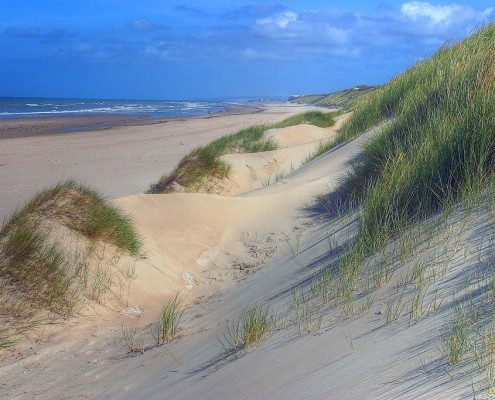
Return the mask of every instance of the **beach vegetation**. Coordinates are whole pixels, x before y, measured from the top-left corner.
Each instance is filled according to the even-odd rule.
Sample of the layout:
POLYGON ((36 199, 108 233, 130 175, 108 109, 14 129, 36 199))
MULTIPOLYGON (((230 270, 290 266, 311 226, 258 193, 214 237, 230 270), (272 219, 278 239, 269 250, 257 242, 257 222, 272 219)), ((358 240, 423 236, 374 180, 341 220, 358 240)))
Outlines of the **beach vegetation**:
POLYGON ((320 140, 315 150, 307 155, 303 161, 302 163, 303 165, 315 159, 324 154, 334 147, 334 140, 330 139, 330 140, 326 139, 328 140, 320 140))
POLYGON ((87 297, 98 301, 112 283, 112 277, 107 269, 99 269, 88 279, 88 261, 91 257, 95 246, 90 244, 97 241, 110 244, 120 251, 136 256, 142 244, 128 217, 93 190, 77 182, 70 180, 39 192, 23 207, 17 211, 8 219, 0 230, 0 276, 1 300, 5 304, 0 309, 0 322, 13 329, 7 329, 9 332, 26 329, 29 320, 42 311, 50 313, 51 318, 71 316, 80 302, 81 287, 91 287, 87 297), (81 252, 70 248, 70 244, 65 242, 64 235, 67 229, 77 235, 82 235, 87 244, 86 250, 81 252))
POLYGON ((136 319, 131 325, 122 325, 122 337, 128 353, 141 354, 145 352, 146 348, 145 344, 145 340, 140 327, 139 319, 136 319))
POLYGON ((227 329, 225 333, 219 337, 220 346, 226 356, 231 355, 236 355, 240 351, 246 353, 255 348, 259 347, 263 341, 272 329, 275 324, 274 319, 268 307, 261 305, 249 307, 244 309, 238 319, 232 323, 227 323, 227 329))
POLYGON ((169 299, 163 304, 154 327, 154 336, 157 344, 166 343, 173 341, 177 338, 180 329, 180 325, 183 315, 183 307, 182 300, 177 293, 173 298, 169 299))
POLYGON ((318 94, 297 96, 290 98, 291 103, 306 104, 323 107, 336 108, 346 110, 352 110, 359 102, 361 100, 377 89, 377 86, 361 85, 357 85, 352 88, 327 94, 318 94))
POLYGON ((309 124, 321 127, 329 127, 333 125, 338 112, 330 112, 311 111, 289 117, 277 123, 251 126, 235 133, 226 135, 213 141, 207 145, 193 150, 183 158, 171 173, 163 176, 148 189, 148 193, 167 193, 177 191, 194 192, 204 190, 208 191, 208 184, 213 180, 218 180, 228 177, 231 172, 231 166, 223 160, 219 159, 222 155, 236 153, 251 153, 275 150, 278 145, 274 140, 266 136, 266 132, 270 129, 287 127, 302 124, 309 124))
POLYGON ((377 251, 390 241, 401 236, 409 227, 438 211, 451 209, 454 202, 461 201, 465 204, 493 186, 495 161, 495 25, 491 23, 459 43, 446 44, 431 57, 421 61, 383 86, 375 90, 357 105, 353 114, 343 126, 337 137, 336 143, 345 142, 384 122, 378 132, 365 143, 362 156, 354 164, 339 189, 344 201, 359 203, 358 232, 351 254, 341 261, 341 273, 349 284, 356 273, 355 267, 363 262, 366 256, 377 251))
POLYGON ((445 345, 446 355, 451 366, 457 365, 467 353, 469 345, 469 334, 467 317, 462 310, 457 310, 450 329, 445 338, 445 345))

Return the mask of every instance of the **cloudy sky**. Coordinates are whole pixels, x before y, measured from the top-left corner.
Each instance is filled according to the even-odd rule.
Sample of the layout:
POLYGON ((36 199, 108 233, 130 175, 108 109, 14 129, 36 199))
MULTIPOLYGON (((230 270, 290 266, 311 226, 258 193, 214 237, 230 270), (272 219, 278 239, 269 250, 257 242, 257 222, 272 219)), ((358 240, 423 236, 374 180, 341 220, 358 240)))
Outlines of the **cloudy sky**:
POLYGON ((88 97, 107 98, 172 99, 218 98, 244 96, 286 96, 292 94, 333 91, 362 83, 374 84, 383 82, 432 52, 447 41, 460 39, 484 23, 495 19, 494 0, 446 1, 369 1, 347 0, 322 1, 308 0, 253 1, 227 0, 190 1, 153 0, 0 0, 0 96, 88 97))

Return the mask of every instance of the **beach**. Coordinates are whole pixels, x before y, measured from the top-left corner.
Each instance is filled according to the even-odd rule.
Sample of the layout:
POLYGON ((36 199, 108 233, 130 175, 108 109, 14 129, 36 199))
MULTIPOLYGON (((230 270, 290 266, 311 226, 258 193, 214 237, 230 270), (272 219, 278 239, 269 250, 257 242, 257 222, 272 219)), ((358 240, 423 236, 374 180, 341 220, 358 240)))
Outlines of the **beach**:
POLYGON ((34 1, 2 2, 0 69, 0 238, 0 400, 106 399, 141 400, 300 400, 495 399, 495 9, 488 0, 466 2, 418 1, 388 2, 385 7, 358 1, 339 4, 297 1, 257 2, 117 2, 88 0, 84 2, 34 1))
POLYGON ((170 172, 184 155, 194 148, 205 144, 218 137, 252 125, 279 121, 291 115, 315 108, 297 104, 282 103, 264 105, 260 107, 246 106, 211 115, 163 119, 149 119, 138 117, 118 115, 8 119, 0 121, 0 219, 4 219, 31 197, 36 191, 65 179, 74 178, 89 184, 111 199, 143 192, 163 174, 170 172))

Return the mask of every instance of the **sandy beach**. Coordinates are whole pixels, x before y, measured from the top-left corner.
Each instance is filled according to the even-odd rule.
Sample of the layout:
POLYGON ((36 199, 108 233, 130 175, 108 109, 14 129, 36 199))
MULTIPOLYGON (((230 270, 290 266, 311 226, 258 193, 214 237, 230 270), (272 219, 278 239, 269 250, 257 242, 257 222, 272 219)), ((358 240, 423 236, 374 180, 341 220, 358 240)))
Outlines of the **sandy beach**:
POLYGON ((262 110, 258 108, 233 109, 229 112, 210 116, 162 120, 145 120, 141 118, 119 116, 63 118, 0 120, 0 219, 4 219, 37 191, 46 186, 68 178, 80 179, 111 198, 144 192, 150 184, 163 174, 169 172, 187 152, 194 148, 205 144, 218 137, 252 125, 280 121, 286 117, 315 107, 284 103, 265 106, 262 110), (99 124, 116 125, 109 128, 81 132, 57 133, 78 126, 93 126, 99 124))
MULTIPOLYGON (((432 223, 446 239, 440 241, 425 228, 416 234, 431 258, 421 274, 428 311, 412 324, 407 314, 390 322, 390 307, 400 307, 399 315, 414 298, 408 291, 397 301, 397 289, 406 277, 418 272, 414 257, 403 264, 391 262, 385 263, 388 273, 370 295, 365 291, 347 306, 338 302, 338 280, 329 281, 328 292, 319 292, 316 286, 322 270, 334 266, 356 229, 356 219, 352 214, 328 219, 325 203, 315 204, 315 197, 335 190, 352 161, 361 155, 363 144, 380 133, 380 126, 306 163, 307 150, 317 148, 321 140, 333 140, 337 130, 349 115, 342 115, 333 127, 324 129, 304 125, 275 129, 268 132, 282 147, 272 151, 248 154, 229 154, 228 158, 234 167, 231 180, 235 196, 200 193, 141 194, 118 198, 113 202, 133 218, 147 256, 136 260, 132 281, 123 299, 116 288, 107 294, 105 303, 88 305, 81 316, 73 319, 64 326, 43 326, 29 334, 36 346, 25 340, 5 355, 0 375, 6 384, 0 387, 0 398, 43 399, 61 398, 198 399, 238 399, 337 398, 364 399, 426 398, 431 399, 458 398, 457 393, 465 393, 471 383, 462 370, 451 376, 441 372, 448 366, 439 343, 438 333, 446 329, 452 317, 456 302, 454 294, 465 297, 471 288, 458 289, 468 278, 473 260, 487 255, 475 249, 488 221, 485 211, 474 212, 465 226, 454 220, 442 224, 432 223), (222 340, 246 307, 269 303, 275 327, 259 348, 236 351, 222 347, 222 340), (178 292, 187 299, 179 337, 168 343, 155 345, 152 327, 163 300, 178 292), (269 185, 262 184, 247 173, 243 165, 263 178, 275 158, 286 175, 269 185), (132 332, 132 343, 123 339, 123 332, 132 332), (443 248, 452 256, 444 261, 443 248), (467 249, 463 259, 459 244, 467 249)), ((115 259, 111 254, 103 254, 96 266, 105 265, 118 277, 121 268, 130 262, 129 257, 115 259)), ((257 117, 275 118, 289 109, 283 108, 257 117)), ((125 179, 122 167, 112 172, 116 180, 125 179)), ((63 236, 65 243, 74 242, 74 235, 63 236)), ((393 244, 391 253, 401 246, 393 244)), ((383 268, 384 259, 375 268, 383 268)))
POLYGON ((3 1, 0 25, 0 247, 0 400, 468 400, 495 400, 495 9, 489 0, 453 2, 404 0, 380 6, 372 2, 236 1, 85 1, 3 1))

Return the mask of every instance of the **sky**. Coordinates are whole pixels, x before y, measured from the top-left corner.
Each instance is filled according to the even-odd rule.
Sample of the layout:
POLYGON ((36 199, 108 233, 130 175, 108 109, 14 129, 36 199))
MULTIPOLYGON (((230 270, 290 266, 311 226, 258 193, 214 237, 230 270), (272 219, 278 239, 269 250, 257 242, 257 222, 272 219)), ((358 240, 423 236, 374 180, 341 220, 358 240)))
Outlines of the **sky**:
POLYGON ((486 23, 495 19, 494 0, 448 1, 374 1, 340 0, 331 1, 297 0, 264 1, 216 0, 201 1, 143 0, 0 0, 0 96, 154 99, 216 99, 232 97, 261 97, 330 92, 362 84, 381 84, 433 52, 447 42, 461 39, 486 23))

